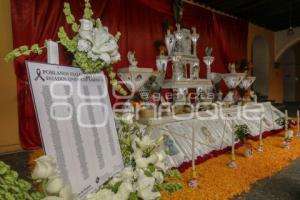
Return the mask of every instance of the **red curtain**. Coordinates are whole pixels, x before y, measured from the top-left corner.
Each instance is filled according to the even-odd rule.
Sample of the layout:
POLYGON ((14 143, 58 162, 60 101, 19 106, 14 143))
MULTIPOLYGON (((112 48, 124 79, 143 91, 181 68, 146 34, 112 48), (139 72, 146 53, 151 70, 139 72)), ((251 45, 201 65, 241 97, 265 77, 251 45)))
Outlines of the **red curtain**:
MULTIPOLYGON (((154 46, 154 40, 164 40, 164 33, 162 27, 163 20, 166 19, 173 25, 172 0, 100 0, 102 1, 91 0, 95 17, 100 17, 104 25, 113 33, 120 31, 122 35, 119 43, 122 60, 114 66, 114 70, 128 65, 126 57, 128 51, 132 50, 136 52, 136 57, 139 62, 139 66, 156 68, 155 63, 155 58, 158 53, 154 46)), ((228 62, 236 61, 246 57, 248 25, 247 22, 216 14, 210 11, 190 5, 185 5, 184 14, 182 23, 184 27, 190 28, 194 25, 200 34, 200 38, 198 44, 198 55, 200 59, 204 56, 204 50, 206 46, 213 47, 213 54, 215 61, 212 67, 212 71, 219 72, 226 72, 227 68, 228 62)), ((64 26, 68 33, 72 33, 70 28, 66 23, 62 10, 64 1, 60 0, 29 0, 25 1, 15 0, 11 0, 14 47, 25 45, 31 45, 35 43, 42 45, 46 39, 57 40, 57 31, 60 26, 64 26)), ((25 59, 46 62, 46 52, 45 54, 18 58, 15 62, 15 71, 17 78, 18 110, 19 118, 19 130, 22 147, 26 149, 31 149, 40 147, 41 145, 37 123, 33 107, 30 91, 27 80, 27 74, 24 63, 25 59)), ((72 11, 76 19, 80 19, 83 13, 84 4, 84 0, 67 0, 71 5, 72 11)), ((60 58, 61 64, 70 64, 70 56, 62 50, 60 58)), ((202 62, 200 76, 205 78, 206 70, 202 62)), ((115 102, 114 98, 111 102, 115 102)))

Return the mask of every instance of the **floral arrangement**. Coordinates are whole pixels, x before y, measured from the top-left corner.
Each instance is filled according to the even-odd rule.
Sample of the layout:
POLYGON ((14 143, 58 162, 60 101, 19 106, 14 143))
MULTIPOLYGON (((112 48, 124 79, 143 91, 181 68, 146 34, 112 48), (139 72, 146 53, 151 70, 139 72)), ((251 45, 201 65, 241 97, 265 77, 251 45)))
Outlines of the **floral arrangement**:
MULTIPOLYGON (((169 194, 181 190, 183 186, 178 182, 181 178, 180 173, 176 170, 167 170, 165 163, 165 159, 167 155, 161 145, 164 141, 165 136, 161 136, 158 140, 151 139, 151 133, 145 133, 145 130, 138 124, 133 122, 132 118, 123 116, 118 121, 118 129, 120 145, 125 167, 123 170, 108 181, 100 188, 98 192, 90 194, 86 197, 86 200, 102 200, 106 199, 115 200, 157 200, 161 198, 161 192, 165 191, 169 194)), ((41 184, 41 187, 45 197, 43 200, 78 200, 77 196, 73 194, 70 185, 65 185, 62 179, 57 172, 57 167, 55 162, 50 156, 42 156, 36 160, 36 164, 32 173, 32 179, 41 184)))
POLYGON ((243 125, 236 125, 234 128, 234 133, 236 137, 237 138, 241 141, 240 142, 244 143, 246 142, 246 138, 247 134, 251 133, 250 132, 250 131, 249 127, 245 124, 241 124, 243 125))
POLYGON ((251 133, 249 127, 245 124, 241 124, 243 125, 236 125, 234 128, 234 134, 237 139, 243 144, 245 144, 246 148, 244 152, 244 156, 247 157, 251 157, 249 156, 253 155, 253 149, 252 144, 247 142, 247 134, 251 133))
MULTIPOLYGON (((83 18, 79 20, 80 26, 75 20, 75 18, 71 11, 70 4, 65 2, 63 11, 66 17, 66 22, 71 26, 74 33, 74 37, 69 37, 65 31, 64 27, 60 27, 58 33, 59 43, 65 47, 67 51, 73 54, 74 58, 73 62, 75 66, 79 66, 84 73, 96 73, 105 70, 107 73, 111 84, 121 95, 126 95, 127 93, 118 82, 116 79, 116 74, 113 72, 112 65, 120 60, 120 54, 118 51, 118 46, 117 42, 121 34, 119 32, 114 36, 109 33, 108 28, 102 25, 100 19, 92 19, 93 12, 89 0, 85 0, 85 5, 83 18)), ((47 45, 47 41, 46 40, 44 46, 39 46, 38 44, 34 44, 30 47, 25 45, 15 49, 6 55, 5 59, 6 61, 13 60, 20 56, 27 56, 31 54, 41 54, 47 45)))
POLYGON ((119 122, 120 126, 118 131, 120 140, 121 149, 125 166, 124 170, 122 171, 102 186, 98 192, 88 195, 87 200, 100 200, 104 199, 121 200, 155 200, 160 199, 161 196, 160 191, 166 191, 172 193, 182 189, 182 185, 176 181, 181 178, 179 172, 175 170, 167 170, 165 164, 165 159, 166 155, 165 151, 161 149, 161 145, 164 141, 163 136, 156 140, 151 139, 150 133, 143 133, 142 128, 136 123, 129 119, 122 118, 119 122), (171 177, 173 177, 171 182, 171 177))
POLYGON ((38 183, 42 183, 42 188, 45 198, 42 199, 45 200, 78 200, 77 196, 72 193, 72 190, 70 185, 65 185, 63 180, 60 176, 57 170, 57 166, 56 163, 52 157, 48 156, 42 156, 36 160, 36 164, 34 169, 32 173, 32 178, 38 183))
MULTIPOLYGON (((285 117, 279 117, 281 118, 277 118, 275 121, 277 125, 284 127, 285 125, 285 117)), ((292 119, 292 118, 288 118, 288 128, 293 128, 291 127, 297 123, 292 119)))
POLYGON ((32 189, 32 185, 28 182, 18 177, 18 173, 12 170, 11 169, 8 165, 1 161, 0 162, 0 199, 5 200, 39 200, 43 198, 43 196, 41 193, 37 192, 32 189))

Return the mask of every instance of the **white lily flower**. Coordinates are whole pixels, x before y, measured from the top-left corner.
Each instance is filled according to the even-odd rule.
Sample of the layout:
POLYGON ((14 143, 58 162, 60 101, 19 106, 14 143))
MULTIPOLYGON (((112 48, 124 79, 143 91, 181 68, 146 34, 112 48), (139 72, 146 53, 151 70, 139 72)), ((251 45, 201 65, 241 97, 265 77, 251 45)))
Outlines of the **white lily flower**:
POLYGON ((161 161, 159 161, 155 163, 155 167, 165 172, 166 172, 167 169, 165 163, 161 161))
POLYGON ((137 168, 139 168, 144 169, 148 167, 148 163, 149 164, 147 159, 145 158, 139 158, 135 159, 135 160, 137 168))
POLYGON ((32 178, 35 179, 46 179, 51 176, 55 174, 56 174, 56 164, 50 156, 42 156, 36 160, 36 164, 32 174, 32 178))
POLYGON ((112 57, 120 55, 119 54, 119 53, 117 49, 114 50, 114 51, 109 54, 112 56, 112 57))
POLYGON ((113 185, 121 181, 122 181, 121 177, 117 175, 111 179, 109 183, 112 185, 113 185))
POLYGON ((137 138, 136 141, 137 145, 143 150, 145 150, 150 147, 153 147, 155 145, 155 141, 152 139, 151 138, 149 135, 146 135, 142 137, 142 139, 137 138))
POLYGON ((158 184, 160 184, 164 182, 164 177, 162 172, 156 171, 153 173, 153 176, 158 184))
POLYGON ((120 172, 120 177, 123 181, 127 182, 131 182, 134 177, 134 172, 132 167, 126 167, 126 169, 125 167, 121 173, 120 172))
POLYGON ((139 170, 138 175, 139 173, 139 177, 137 181, 137 186, 138 196, 143 199, 146 200, 153 200, 161 196, 159 192, 154 192, 152 191, 155 183, 155 178, 151 177, 149 177, 145 176, 143 170, 139 170))
POLYGON ((111 57, 112 63, 115 63, 121 60, 121 55, 119 53, 116 55, 111 57))
POLYGON ((100 48, 96 50, 100 53, 103 53, 108 52, 106 53, 111 53, 117 50, 118 48, 118 46, 115 40, 116 39, 109 39, 108 41, 103 44, 101 44, 103 45, 98 47, 100 48))
POLYGON ((62 189, 64 185, 63 180, 60 176, 51 176, 53 177, 49 177, 49 179, 47 183, 45 188, 48 193, 53 194, 59 194, 60 190, 62 189))
POLYGON ((132 184, 124 182, 124 183, 121 184, 117 193, 117 195, 116 193, 113 200, 127 200, 129 197, 130 193, 134 191, 132 184))
POLYGON ((97 193, 91 193, 87 195, 86 200, 97 200, 98 198, 97 197, 97 193))
POLYGON ((74 196, 73 191, 72 193, 72 189, 70 185, 66 185, 60 190, 59 195, 59 197, 63 198, 63 200, 72 200, 76 199, 74 196))
POLYGON ((94 200, 112 200, 115 194, 110 190, 106 189, 103 189, 99 191, 96 195, 97 198, 94 200))
POLYGON ((93 51, 98 53, 99 54, 102 52, 98 52, 98 49, 105 43, 110 39, 110 35, 107 28, 103 27, 101 22, 100 19, 97 19, 96 24, 97 22, 97 26, 98 27, 94 28, 94 35, 93 42, 94 48, 93 46, 93 51))
POLYGON ((164 161, 167 156, 165 152, 163 151, 161 151, 157 153, 156 154, 158 158, 158 161, 162 162, 163 161, 164 161))

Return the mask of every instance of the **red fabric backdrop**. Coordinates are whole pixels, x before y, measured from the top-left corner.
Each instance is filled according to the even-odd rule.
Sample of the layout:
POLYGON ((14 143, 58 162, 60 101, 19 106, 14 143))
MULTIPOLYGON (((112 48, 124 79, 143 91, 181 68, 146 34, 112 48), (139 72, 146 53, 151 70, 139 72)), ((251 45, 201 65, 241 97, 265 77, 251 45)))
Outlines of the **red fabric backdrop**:
MULTIPOLYGON (((93 9, 96 17, 100 17, 104 25, 108 26, 112 33, 119 31, 123 34, 119 42, 122 61, 114 66, 115 69, 128 65, 126 55, 129 50, 134 50, 140 66, 155 68, 155 58, 158 53, 154 47, 154 40, 163 40, 165 34, 162 29, 162 20, 167 19, 173 24, 172 4, 172 0, 100 0, 102 1, 92 0, 93 9)), ((204 50, 206 46, 213 47, 213 53, 215 61, 212 67, 212 71, 221 72, 226 72, 227 68, 228 62, 239 60, 246 57, 246 51, 248 26, 247 22, 219 15, 198 7, 186 5, 184 10, 184 14, 182 23, 184 27, 189 27, 195 26, 200 34, 200 39, 198 43, 198 55, 200 58, 204 56, 204 50)), ((63 25, 70 34, 70 27, 65 23, 63 12, 63 0, 30 0, 24 1, 16 0, 12 0, 12 22, 13 28, 14 48, 23 45, 30 45, 36 43, 43 45, 45 39, 49 39, 56 40, 58 28, 63 25)), ((46 52, 45 54, 18 58, 15 63, 15 71, 17 78, 18 110, 19 118, 19 129, 20 137, 23 148, 30 149, 40 147, 41 143, 37 126, 37 122, 34 111, 30 91, 27 80, 27 75, 24 63, 25 59, 46 62, 46 52)), ((84 0, 69 0, 71 7, 73 13, 77 20, 81 18, 84 5, 84 0)), ((68 54, 61 54, 61 64, 69 64, 68 54)), ((202 68, 200 74, 201 78, 205 76, 205 65, 201 63, 202 68)), ((116 100, 112 98, 112 103, 116 100)))

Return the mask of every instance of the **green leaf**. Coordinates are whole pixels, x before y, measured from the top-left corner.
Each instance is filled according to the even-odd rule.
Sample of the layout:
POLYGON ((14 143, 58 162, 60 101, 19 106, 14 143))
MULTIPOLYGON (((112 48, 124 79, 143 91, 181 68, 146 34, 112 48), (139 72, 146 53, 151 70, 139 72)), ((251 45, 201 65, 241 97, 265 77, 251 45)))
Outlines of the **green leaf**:
POLYGON ((147 170, 144 171, 145 176, 149 177, 153 177, 153 176, 151 172, 147 170))
POLYGON ((177 170, 168 170, 167 172, 167 176, 175 178, 178 180, 181 180, 182 178, 181 173, 177 170))
POLYGON ((149 164, 148 168, 151 173, 154 173, 156 169, 154 165, 153 164, 149 164))
POLYGON ((130 193, 128 200, 138 200, 138 195, 135 193, 130 193))

